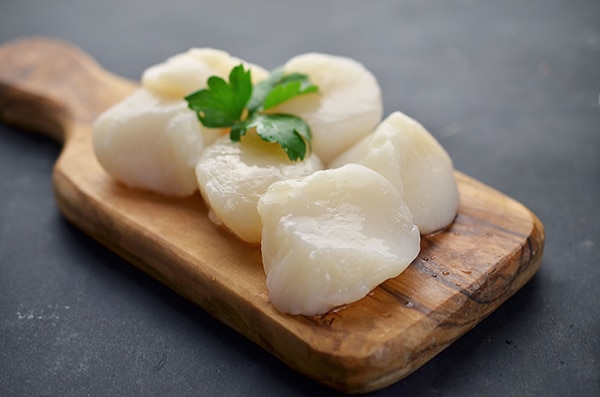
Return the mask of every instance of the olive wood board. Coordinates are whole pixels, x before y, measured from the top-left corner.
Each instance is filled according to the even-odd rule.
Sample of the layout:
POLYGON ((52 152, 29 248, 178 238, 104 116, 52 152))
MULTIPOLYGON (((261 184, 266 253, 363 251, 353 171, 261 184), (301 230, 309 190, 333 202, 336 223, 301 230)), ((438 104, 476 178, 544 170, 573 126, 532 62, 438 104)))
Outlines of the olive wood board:
POLYGON ((89 56, 71 44, 50 38, 32 37, 6 43, 0 47, 0 118, 3 122, 48 135, 62 142, 64 146, 52 172, 57 205, 68 220, 103 244, 262 347, 296 370, 324 384, 348 393, 360 393, 381 389, 406 377, 476 325, 530 280, 540 266, 544 244, 544 228, 539 219, 523 205, 500 192, 460 172, 456 172, 461 197, 457 217, 450 227, 439 233, 422 238, 420 254, 402 275, 381 284, 360 301, 317 316, 288 315, 277 311, 269 301, 259 247, 245 244, 209 221, 207 208, 199 194, 183 199, 175 199, 128 188, 114 181, 101 168, 94 157, 91 139, 93 121, 103 111, 135 90, 138 84, 105 71, 89 56))

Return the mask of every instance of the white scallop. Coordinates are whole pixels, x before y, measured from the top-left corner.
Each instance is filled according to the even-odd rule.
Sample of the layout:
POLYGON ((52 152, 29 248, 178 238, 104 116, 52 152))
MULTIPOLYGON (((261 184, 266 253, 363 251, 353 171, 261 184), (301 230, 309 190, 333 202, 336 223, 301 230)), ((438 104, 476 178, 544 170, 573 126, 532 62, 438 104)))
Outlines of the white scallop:
POLYGON ((307 175, 323 168, 317 155, 311 155, 303 161, 294 162, 290 161, 284 151, 276 144, 263 142, 254 132, 250 132, 239 142, 232 142, 227 135, 205 149, 197 165, 196 174, 201 193, 212 212, 211 219, 217 223, 221 223, 243 240, 250 243, 259 243, 261 239, 261 221, 256 208, 259 198, 273 182, 307 175))
POLYGON ((315 53, 308 53, 291 58, 284 66, 285 74, 296 72, 307 74, 311 82, 319 87, 320 93, 308 94, 294 98, 269 111, 296 115, 303 119, 311 128, 313 134, 312 149, 326 165, 335 157, 372 131, 381 120, 383 109, 380 86, 373 74, 357 61, 344 57, 315 53))
POLYGON ((259 200, 258 210, 263 222, 262 237, 262 254, 270 300, 278 310, 293 314, 313 315, 326 312, 337 306, 357 301, 385 280, 398 276, 416 257, 420 248, 420 236, 409 211, 397 190, 384 177, 364 166, 350 164, 340 168, 324 170, 303 178, 274 183, 259 200))
POLYGON ((395 112, 385 119, 372 134, 368 136, 330 163, 332 167, 338 167, 348 163, 356 163, 364 165, 382 174, 402 193, 404 199, 412 214, 414 221, 422 234, 432 233, 449 225, 456 216, 459 202, 459 194, 452 161, 449 155, 439 143, 420 123, 400 112, 395 112))
POLYGON ((219 130, 203 128, 198 121, 195 113, 188 109, 184 100, 166 100, 141 87, 130 96, 106 111, 94 122, 93 145, 96 156, 101 166, 113 177, 131 187, 148 190, 166 195, 178 197, 192 195, 197 189, 194 167, 205 145, 215 140, 220 133, 219 130))
POLYGON ((174 98, 182 98, 195 91, 206 87, 206 82, 210 76, 219 76, 227 81, 230 71, 241 63, 251 70, 253 83, 260 81, 268 75, 267 71, 260 66, 248 63, 223 51, 210 48, 193 48, 185 52, 171 57, 164 62, 153 66, 145 70, 142 76, 142 86, 158 95, 174 98))

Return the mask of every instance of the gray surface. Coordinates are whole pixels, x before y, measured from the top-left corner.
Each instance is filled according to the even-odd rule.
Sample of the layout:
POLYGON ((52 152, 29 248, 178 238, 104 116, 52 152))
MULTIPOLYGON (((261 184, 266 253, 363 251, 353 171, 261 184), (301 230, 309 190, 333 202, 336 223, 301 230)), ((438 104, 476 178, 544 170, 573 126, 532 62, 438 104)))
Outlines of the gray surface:
MULTIPOLYGON (((411 376, 376 395, 470 395, 527 396, 600 395, 600 234, 597 204, 600 200, 600 4, 597 0, 463 1, 260 1, 256 2, 44 1, 0 1, 0 43, 26 34, 65 38, 86 50, 107 69, 135 80, 145 67, 192 46, 214 46, 270 68, 280 64, 293 55, 312 50, 349 56, 360 60, 377 76, 383 88, 386 114, 399 109, 420 120, 450 152, 457 168, 523 202, 541 218, 548 234, 542 268, 528 285, 474 329, 411 376)), ((0 124, 0 396, 169 395, 299 395, 328 393, 327 389, 290 370, 273 357, 100 246, 66 222, 54 206, 50 170, 60 151, 58 143, 0 124)))

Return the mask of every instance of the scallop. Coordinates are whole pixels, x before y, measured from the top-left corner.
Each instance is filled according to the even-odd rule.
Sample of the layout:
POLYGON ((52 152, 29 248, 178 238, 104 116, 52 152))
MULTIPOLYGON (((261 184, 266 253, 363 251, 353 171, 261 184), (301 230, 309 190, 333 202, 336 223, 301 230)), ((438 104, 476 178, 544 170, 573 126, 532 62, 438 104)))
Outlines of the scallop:
POLYGON ((195 166, 205 145, 213 143, 220 134, 221 130, 204 128, 198 121, 195 113, 188 109, 186 102, 182 99, 176 100, 165 99, 141 87, 134 93, 103 113, 95 122, 93 128, 93 146, 97 160, 109 175, 131 187, 151 191, 169 196, 181 197, 190 195, 198 190, 195 174, 195 166))
POLYGON ((416 257, 420 249, 420 235, 409 210, 399 193, 389 181, 378 173, 364 166, 349 164, 339 168, 323 170, 302 178, 274 183, 258 201, 258 211, 262 220, 262 254, 263 264, 267 277, 266 282, 271 302, 280 311, 292 314, 314 315, 324 313, 340 305, 351 303, 361 299, 379 284, 402 273, 416 257))
POLYGON ((331 163, 331 167, 338 167, 348 163, 362 164, 382 174, 399 190, 412 214, 414 221, 422 234, 428 234, 442 229, 450 224, 455 218, 459 203, 459 194, 452 161, 447 152, 431 134, 417 121, 400 112, 394 112, 383 121, 372 134, 362 140, 331 163))
POLYGON ((210 209, 210 217, 215 223, 222 224, 241 239, 250 243, 260 243, 262 223, 257 211, 258 199, 272 183, 286 179, 308 175, 323 168, 320 159, 314 154, 307 157, 302 161, 292 162, 278 144, 263 142, 252 129, 238 142, 232 142, 229 137, 223 137, 204 150, 197 164, 196 175, 201 194, 210 209))
POLYGON ((208 48, 193 48, 184 53, 178 54, 168 59, 164 62, 153 66, 145 70, 142 76, 142 86, 159 95, 172 98, 182 98, 195 91, 206 87, 206 83, 209 77, 216 76, 227 79, 231 70, 241 63, 251 70, 252 82, 256 83, 268 76, 268 72, 264 68, 232 56, 224 51, 208 48))
POLYGON ((381 120, 383 109, 380 86, 373 74, 357 61, 344 57, 315 53, 308 53, 291 58, 284 66, 285 74, 296 72, 306 74, 312 83, 318 86, 320 92, 296 97, 274 108, 269 112, 293 114, 301 118, 310 126, 313 134, 312 149, 326 165, 335 157, 372 131, 381 120))

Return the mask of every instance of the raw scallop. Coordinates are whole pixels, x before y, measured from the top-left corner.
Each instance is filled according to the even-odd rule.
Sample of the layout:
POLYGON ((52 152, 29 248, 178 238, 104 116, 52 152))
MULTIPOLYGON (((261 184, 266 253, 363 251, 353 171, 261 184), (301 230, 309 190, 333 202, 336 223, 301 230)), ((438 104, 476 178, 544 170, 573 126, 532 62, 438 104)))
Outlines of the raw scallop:
POLYGON ((101 166, 113 177, 131 187, 148 190, 166 195, 179 197, 191 195, 198 189, 194 169, 200 154, 206 145, 214 141, 220 134, 220 130, 204 128, 198 121, 195 113, 188 109, 186 102, 182 99, 176 100, 167 100, 141 87, 134 93, 105 112, 94 123, 93 141, 94 151, 101 166))
POLYGON ((178 54, 168 59, 164 62, 153 66, 145 70, 142 77, 142 86, 162 96, 173 98, 182 98, 195 91, 206 87, 206 83, 209 77, 217 76, 227 80, 230 71, 241 63, 251 70, 252 82, 256 83, 268 76, 268 72, 260 66, 248 63, 223 51, 210 48, 193 48, 184 53, 178 54))
POLYGON ((263 222, 262 237, 262 254, 270 300, 278 310, 289 313, 311 315, 323 313, 337 306, 359 300, 379 284, 398 275, 405 270, 418 254, 420 247, 420 236, 409 211, 398 192, 386 178, 366 167, 353 163, 340 168, 319 171, 307 177, 275 183, 259 200, 258 210, 263 222))
POLYGON ((380 86, 373 74, 357 61, 344 57, 315 53, 308 53, 291 58, 283 67, 286 74, 296 72, 308 75, 311 82, 319 87, 319 93, 308 94, 294 98, 274 108, 269 112, 293 114, 300 117, 310 126, 313 135, 312 146, 313 150, 326 165, 335 157, 372 131, 381 120, 383 109, 380 86))
POLYGON ((261 221, 256 208, 259 197, 276 181, 308 175, 322 168, 319 158, 313 154, 301 161, 291 162, 278 144, 263 142, 255 132, 251 131, 238 142, 232 142, 227 135, 205 149, 197 165, 196 174, 200 191, 211 211, 211 219, 217 223, 222 223, 242 240, 252 243, 259 243, 261 239, 261 221))
POLYGON ((459 194, 452 161, 449 155, 433 136, 418 122, 400 112, 395 112, 385 119, 374 132, 332 162, 331 167, 337 167, 349 163, 356 163, 364 165, 382 174, 401 192, 417 226, 422 234, 432 233, 449 225, 454 219, 458 210, 459 194))

